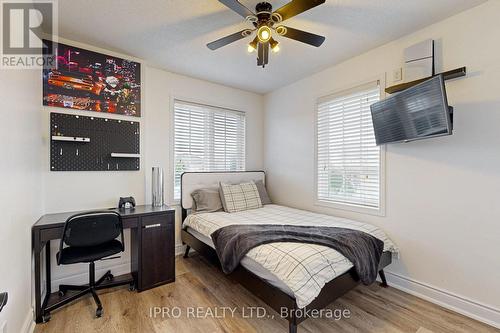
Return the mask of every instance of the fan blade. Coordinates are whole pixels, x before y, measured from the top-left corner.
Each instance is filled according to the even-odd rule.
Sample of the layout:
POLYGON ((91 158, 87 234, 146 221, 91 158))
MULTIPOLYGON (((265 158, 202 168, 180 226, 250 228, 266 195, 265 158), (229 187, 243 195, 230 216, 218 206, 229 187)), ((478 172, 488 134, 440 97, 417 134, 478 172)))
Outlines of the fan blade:
POLYGON ((250 30, 246 29, 241 31, 227 36, 207 44, 207 47, 212 50, 215 50, 219 48, 234 42, 243 38, 247 37, 249 35, 245 33, 250 30))
POLYGON ((318 47, 321 46, 325 39, 325 37, 304 31, 288 27, 280 26, 283 28, 284 32, 283 34, 279 34, 285 37, 299 41, 310 45, 318 47))
POLYGON ((327 0, 293 0, 275 11, 277 13, 281 16, 282 20, 283 21, 288 19, 308 10, 324 3, 327 0))
POLYGON ((232 10, 240 15, 245 18, 250 15, 254 15, 255 14, 237 0, 219 0, 220 2, 232 10))

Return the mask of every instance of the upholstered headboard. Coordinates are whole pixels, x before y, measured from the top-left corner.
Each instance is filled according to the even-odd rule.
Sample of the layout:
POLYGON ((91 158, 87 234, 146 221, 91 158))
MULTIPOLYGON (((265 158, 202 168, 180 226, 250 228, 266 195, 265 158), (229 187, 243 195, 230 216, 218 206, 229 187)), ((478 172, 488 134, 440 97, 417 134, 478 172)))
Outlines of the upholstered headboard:
POLYGON ((265 171, 236 171, 234 172, 186 172, 181 175, 181 200, 182 216, 183 220, 188 215, 186 211, 192 207, 192 200, 191 193, 197 189, 206 188, 215 188, 219 186, 219 182, 222 182, 235 184, 248 181, 254 181, 261 180, 265 183, 265 171))

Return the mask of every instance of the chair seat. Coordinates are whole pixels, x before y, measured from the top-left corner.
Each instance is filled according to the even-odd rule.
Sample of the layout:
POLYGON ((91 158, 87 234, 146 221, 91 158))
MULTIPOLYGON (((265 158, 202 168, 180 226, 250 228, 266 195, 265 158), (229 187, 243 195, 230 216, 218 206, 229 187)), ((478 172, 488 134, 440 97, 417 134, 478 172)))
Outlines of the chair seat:
POLYGON ((72 264, 77 263, 92 262, 109 256, 123 251, 123 245, 120 241, 116 240, 112 240, 112 241, 95 246, 89 247, 68 247, 57 253, 57 259, 60 264, 72 264), (58 260, 61 255, 61 261, 58 260))

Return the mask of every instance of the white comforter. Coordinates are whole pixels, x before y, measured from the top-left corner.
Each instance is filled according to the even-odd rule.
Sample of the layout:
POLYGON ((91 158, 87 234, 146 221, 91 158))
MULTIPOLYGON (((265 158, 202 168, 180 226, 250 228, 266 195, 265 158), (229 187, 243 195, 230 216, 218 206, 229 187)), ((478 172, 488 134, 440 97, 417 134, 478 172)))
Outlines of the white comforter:
MULTIPOLYGON (((293 291, 298 307, 303 308, 312 302, 319 294, 324 285, 336 277, 348 271, 353 266, 350 261, 334 249, 320 245, 301 243, 278 242, 259 246, 248 252, 247 256, 254 260, 272 273, 293 291)), ((216 230, 228 225, 239 224, 282 224, 338 227, 358 230, 371 234, 384 242, 384 251, 398 252, 398 250, 390 239, 378 228, 372 225, 332 216, 324 215, 277 205, 266 205, 262 208, 233 213, 222 212, 195 214, 189 215, 184 222, 184 227, 189 227, 208 237, 216 230)))

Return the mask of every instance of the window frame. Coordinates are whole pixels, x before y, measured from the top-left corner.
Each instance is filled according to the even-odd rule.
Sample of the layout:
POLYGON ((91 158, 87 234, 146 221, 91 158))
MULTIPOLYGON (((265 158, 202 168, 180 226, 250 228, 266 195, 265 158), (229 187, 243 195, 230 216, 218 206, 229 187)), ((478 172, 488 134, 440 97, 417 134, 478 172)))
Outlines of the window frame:
POLYGON ((175 102, 178 101, 188 103, 196 104, 210 108, 215 108, 225 110, 232 112, 243 113, 245 116, 244 141, 244 170, 247 170, 248 158, 248 151, 247 146, 248 142, 247 138, 248 112, 239 110, 235 107, 229 106, 223 106, 216 102, 212 101, 201 100, 194 98, 176 95, 170 95, 170 105, 169 107, 170 115, 169 119, 170 123, 169 129, 170 135, 168 173, 168 184, 166 184, 169 188, 167 192, 167 202, 172 206, 176 206, 180 205, 181 199, 176 199, 175 196, 175 102))
POLYGON ((380 91, 380 101, 386 98, 385 88, 386 84, 385 75, 381 75, 352 85, 316 96, 314 103, 314 201, 314 205, 329 208, 346 211, 369 215, 382 216, 386 216, 386 145, 380 146, 379 159, 379 208, 373 208, 356 204, 340 202, 325 201, 318 198, 318 111, 319 101, 327 97, 341 96, 350 93, 361 90, 365 87, 371 84, 378 83, 380 91))

